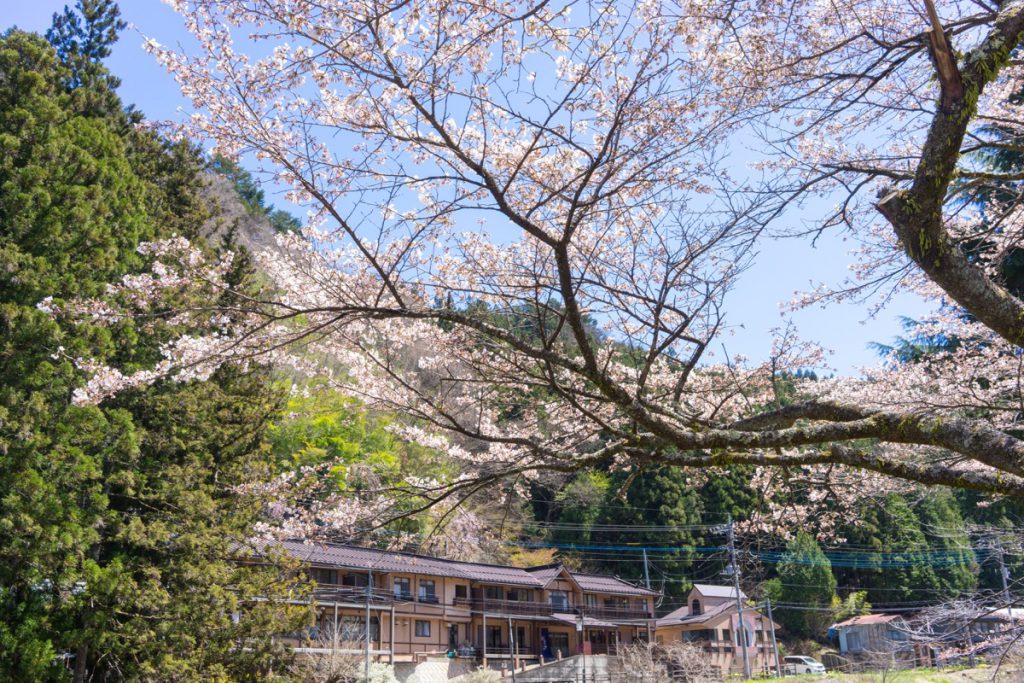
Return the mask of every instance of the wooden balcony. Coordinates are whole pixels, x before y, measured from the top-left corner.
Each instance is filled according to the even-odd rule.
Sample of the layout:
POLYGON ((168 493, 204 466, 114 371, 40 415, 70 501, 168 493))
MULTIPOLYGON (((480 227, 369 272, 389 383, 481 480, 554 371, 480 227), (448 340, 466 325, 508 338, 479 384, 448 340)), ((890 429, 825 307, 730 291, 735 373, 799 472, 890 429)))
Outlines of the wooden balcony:
POLYGON ((391 604, 395 598, 393 594, 383 589, 371 589, 369 592, 365 586, 349 586, 333 584, 317 584, 314 589, 313 596, 316 602, 360 604, 365 604, 369 598, 370 604, 391 604))
POLYGON ((479 612, 483 612, 506 615, 543 616, 549 616, 555 611, 549 603, 524 601, 516 601, 486 598, 475 596, 471 598, 462 598, 456 597, 453 601, 453 606, 466 608, 479 612))
POLYGON ((596 607, 587 607, 581 608, 585 616, 608 621, 621 621, 644 620, 653 618, 651 614, 646 609, 634 606, 598 606, 596 607))
POLYGON ((465 608, 478 612, 484 612, 503 615, 518 615, 544 617, 557 613, 577 615, 582 614, 590 618, 615 622, 645 620, 653 618, 646 609, 630 606, 581 607, 570 605, 555 606, 548 602, 503 600, 483 597, 475 595, 471 598, 457 597, 453 600, 453 606, 465 608))
POLYGON ((415 595, 411 593, 394 592, 383 588, 372 589, 368 592, 366 586, 350 586, 326 584, 317 584, 314 589, 314 599, 318 602, 329 603, 333 602, 355 604, 366 604, 368 596, 372 605, 384 605, 408 603, 415 603, 427 605, 439 605, 441 601, 438 595, 415 595))

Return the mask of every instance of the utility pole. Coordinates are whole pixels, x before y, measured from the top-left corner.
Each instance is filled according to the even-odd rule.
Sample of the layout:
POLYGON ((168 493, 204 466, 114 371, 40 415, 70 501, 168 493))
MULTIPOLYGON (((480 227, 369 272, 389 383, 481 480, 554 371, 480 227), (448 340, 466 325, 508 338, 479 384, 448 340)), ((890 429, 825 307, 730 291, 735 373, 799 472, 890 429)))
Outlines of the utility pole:
POLYGON ((650 591, 650 580, 648 564, 648 558, 646 548, 643 548, 644 571, 645 583, 646 588, 650 591))
POLYGON ((728 548, 735 590, 738 613, 739 629, 737 635, 737 644, 742 648, 744 675, 748 680, 751 676, 751 672, 746 638, 747 636, 746 627, 743 619, 744 615, 740 586, 740 571, 736 556, 734 537, 734 524, 730 514, 728 521, 727 530, 728 548))
POLYGON ((783 673, 779 656, 778 648, 775 631, 773 617, 771 599, 766 598, 772 645, 775 661, 777 673, 780 678, 783 677, 783 673))
POLYGON ((1004 550, 1001 541, 996 540, 996 547, 998 551, 997 557, 1002 585, 1003 595, 1004 601, 1007 606, 1011 629, 1015 626, 1015 620, 1013 612, 1012 601, 1008 586, 1009 570, 1005 565, 1004 550))
POLYGON ((509 642, 511 673, 512 683, 516 683, 517 653, 516 649, 517 645, 513 630, 513 623, 511 617, 508 617, 509 642))
POLYGON ((587 675, 587 660, 585 638, 586 633, 585 626, 585 608, 581 605, 579 609, 580 611, 580 627, 579 631, 580 635, 580 644, 582 663, 583 679, 583 683, 586 683, 587 675))
POLYGON ((370 683, 370 662, 371 658, 370 649, 370 635, 371 607, 371 594, 373 582, 372 566, 368 570, 366 593, 365 628, 365 650, 364 673, 364 683, 370 683))

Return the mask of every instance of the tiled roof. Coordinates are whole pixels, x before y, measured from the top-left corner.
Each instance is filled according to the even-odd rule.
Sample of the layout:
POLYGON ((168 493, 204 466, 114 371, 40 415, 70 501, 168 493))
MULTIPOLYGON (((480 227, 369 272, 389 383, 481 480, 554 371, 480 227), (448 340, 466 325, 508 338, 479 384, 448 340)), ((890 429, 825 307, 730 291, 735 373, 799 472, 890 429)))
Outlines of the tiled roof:
POLYGON ((659 595, 657 591, 634 585, 616 577, 603 575, 587 574, 572 572, 572 575, 583 590, 587 591, 633 595, 654 596, 659 595))
POLYGON ((734 603, 726 602, 705 611, 698 615, 690 615, 688 606, 682 607, 658 619, 656 623, 658 627, 692 624, 701 624, 712 620, 737 608, 734 603))
POLYGON ((490 583, 497 583, 541 587, 543 583, 525 570, 513 567, 439 559, 410 553, 387 551, 342 545, 296 541, 281 542, 283 549, 298 559, 312 564, 395 573, 426 574, 490 583))
MULTIPOLYGON (((560 563, 525 569, 515 567, 441 559, 410 553, 380 550, 336 544, 298 541, 287 541, 280 543, 285 551, 298 559, 311 564, 394 573, 427 574, 486 583, 509 584, 541 588, 565 569, 560 563)), ((610 576, 569 572, 570 576, 586 591, 631 595, 654 596, 659 593, 610 576)))
POLYGON ((869 614, 856 616, 839 623, 835 624, 835 628, 880 624, 888 623, 899 618, 898 614, 869 614))
MULTIPOLYGON (((635 585, 613 576, 568 571, 569 576, 576 582, 583 591, 609 593, 625 595, 652 596, 657 596, 658 592, 635 585)), ((566 569, 560 562, 526 569, 528 572, 542 581, 546 585, 566 569)))
POLYGON ((679 620, 688 616, 689 614, 689 607, 685 605, 663 616, 657 620, 660 626, 664 620, 664 622, 679 623, 679 620))
MULTIPOLYGON (((736 589, 732 586, 701 584, 694 584, 694 588, 705 597, 726 598, 730 598, 735 599, 736 595, 736 589)), ((740 592, 741 599, 747 597, 741 590, 740 592)))
POLYGON ((545 585, 560 574, 565 567, 560 563, 545 565, 526 569, 526 571, 540 580, 545 585))

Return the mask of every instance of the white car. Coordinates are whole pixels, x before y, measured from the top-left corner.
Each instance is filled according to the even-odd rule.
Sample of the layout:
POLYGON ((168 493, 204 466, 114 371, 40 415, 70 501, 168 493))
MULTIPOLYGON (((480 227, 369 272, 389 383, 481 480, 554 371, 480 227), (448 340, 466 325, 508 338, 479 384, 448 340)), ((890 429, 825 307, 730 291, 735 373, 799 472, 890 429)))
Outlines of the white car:
POLYGON ((784 672, 788 675, 812 674, 819 675, 824 675, 826 672, 825 666, 813 658, 806 656, 787 656, 783 658, 784 666, 784 672))

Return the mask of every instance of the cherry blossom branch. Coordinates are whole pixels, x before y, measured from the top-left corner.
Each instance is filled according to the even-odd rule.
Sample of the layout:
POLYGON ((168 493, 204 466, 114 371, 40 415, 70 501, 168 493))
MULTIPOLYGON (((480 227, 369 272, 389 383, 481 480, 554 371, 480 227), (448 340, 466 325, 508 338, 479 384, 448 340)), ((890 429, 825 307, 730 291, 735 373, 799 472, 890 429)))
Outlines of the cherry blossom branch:
MULTIPOLYGON (((971 262, 945 227, 943 208, 960 159, 961 149, 968 128, 977 110, 978 98, 1008 61, 1010 50, 1024 38, 1024 3, 1016 1, 1002 3, 992 28, 979 46, 966 55, 961 75, 962 89, 952 85, 944 89, 944 97, 949 103, 934 115, 911 188, 893 191, 878 201, 878 209, 891 224, 910 258, 952 298, 1007 341, 1024 346, 1024 304, 991 278, 983 269, 971 262)), ((947 72, 942 78, 953 79, 953 75, 947 72)))

